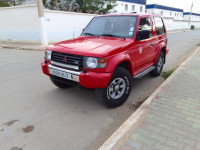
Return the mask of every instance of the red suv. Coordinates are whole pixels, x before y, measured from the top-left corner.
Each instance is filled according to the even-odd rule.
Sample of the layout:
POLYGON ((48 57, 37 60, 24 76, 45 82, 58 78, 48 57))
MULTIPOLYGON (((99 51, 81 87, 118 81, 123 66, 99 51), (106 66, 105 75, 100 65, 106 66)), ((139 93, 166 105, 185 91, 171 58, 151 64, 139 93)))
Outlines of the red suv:
POLYGON ((106 15, 94 17, 84 30, 80 37, 55 44, 46 48, 44 62, 42 62, 42 67, 43 73, 49 76, 54 85, 60 88, 68 88, 75 84, 90 89, 95 89, 95 93, 98 100, 109 107, 116 107, 124 103, 130 95, 133 80, 141 77, 148 73, 153 77, 159 76, 166 60, 166 56, 168 52, 167 43, 167 34, 163 19, 160 15, 154 15, 146 14, 141 15, 132 13, 134 14, 106 15))

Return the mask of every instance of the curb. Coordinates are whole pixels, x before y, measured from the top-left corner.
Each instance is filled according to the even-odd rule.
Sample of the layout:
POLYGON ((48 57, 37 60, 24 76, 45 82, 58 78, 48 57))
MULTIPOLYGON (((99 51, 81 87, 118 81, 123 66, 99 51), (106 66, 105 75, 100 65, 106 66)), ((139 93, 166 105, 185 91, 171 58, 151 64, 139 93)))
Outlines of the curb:
POLYGON ((167 31, 167 33, 168 35, 173 34, 185 32, 188 32, 192 30, 173 30, 171 31, 167 31))
POLYGON ((131 133, 140 121, 142 121, 145 116, 148 112, 149 111, 148 107, 149 107, 152 101, 165 86, 181 71, 188 61, 192 59, 195 54, 200 50, 200 47, 198 47, 184 62, 180 65, 168 79, 164 81, 152 95, 136 110, 121 126, 112 134, 110 138, 108 138, 105 142, 98 150, 112 150, 119 149, 124 142, 130 135, 131 133))
POLYGON ((16 46, 12 45, 14 46, 10 45, 0 45, 0 48, 14 49, 23 50, 30 50, 43 51, 45 50, 45 47, 43 46, 34 46, 36 47, 32 46, 28 47, 30 46, 16 46))

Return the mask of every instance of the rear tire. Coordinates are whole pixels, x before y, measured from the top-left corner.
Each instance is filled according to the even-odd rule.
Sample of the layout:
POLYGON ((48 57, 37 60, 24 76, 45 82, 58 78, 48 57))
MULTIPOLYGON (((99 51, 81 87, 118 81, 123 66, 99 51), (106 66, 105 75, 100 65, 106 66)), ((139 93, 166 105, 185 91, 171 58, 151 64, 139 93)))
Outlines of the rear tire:
POLYGON ((105 88, 103 88, 95 89, 95 93, 97 100, 108 107, 113 107, 111 108, 117 107, 123 104, 128 98, 130 94, 132 87, 132 78, 130 74, 126 69, 121 67, 117 67, 113 73, 113 74, 107 87, 105 88))
POLYGON ((54 85, 62 89, 64 89, 72 87, 71 85, 67 84, 54 80, 55 79, 51 76, 50 75, 50 79, 54 85))
POLYGON ((164 65, 164 63, 165 55, 163 51, 161 51, 159 55, 155 65, 153 66, 157 67, 149 73, 151 75, 149 76, 156 77, 160 76, 161 73, 164 65))

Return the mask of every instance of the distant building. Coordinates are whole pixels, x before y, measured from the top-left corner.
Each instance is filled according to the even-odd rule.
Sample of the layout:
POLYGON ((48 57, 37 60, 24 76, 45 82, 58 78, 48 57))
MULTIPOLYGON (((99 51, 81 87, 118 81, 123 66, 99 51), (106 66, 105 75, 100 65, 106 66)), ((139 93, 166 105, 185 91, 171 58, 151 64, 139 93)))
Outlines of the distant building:
POLYGON ((149 4, 151 5, 146 5, 146 12, 149 13, 156 14, 160 14, 164 17, 171 17, 177 20, 182 20, 183 18, 183 9, 180 9, 166 6, 154 4, 149 4))
MULTIPOLYGON (((200 14, 195 13, 191 13, 191 21, 200 21, 200 14)), ((190 12, 185 12, 183 13, 184 17, 184 20, 189 20, 190 14, 190 12)))
POLYGON ((134 12, 141 13, 145 13, 146 0, 117 0, 117 6, 114 7, 113 11, 117 13, 129 13, 134 12))

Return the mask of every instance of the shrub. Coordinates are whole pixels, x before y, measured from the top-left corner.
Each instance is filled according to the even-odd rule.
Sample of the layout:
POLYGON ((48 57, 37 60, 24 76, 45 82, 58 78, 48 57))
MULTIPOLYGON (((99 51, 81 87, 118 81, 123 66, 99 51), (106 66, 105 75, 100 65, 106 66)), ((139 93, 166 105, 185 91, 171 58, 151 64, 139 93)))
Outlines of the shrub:
POLYGON ((191 30, 194 30, 195 28, 195 26, 193 25, 191 25, 191 30))
POLYGON ((162 72, 161 76, 166 79, 176 70, 174 69, 172 69, 165 72, 162 72))
POLYGON ((0 7, 10 7, 10 6, 6 1, 2 0, 0 0, 0 7))

